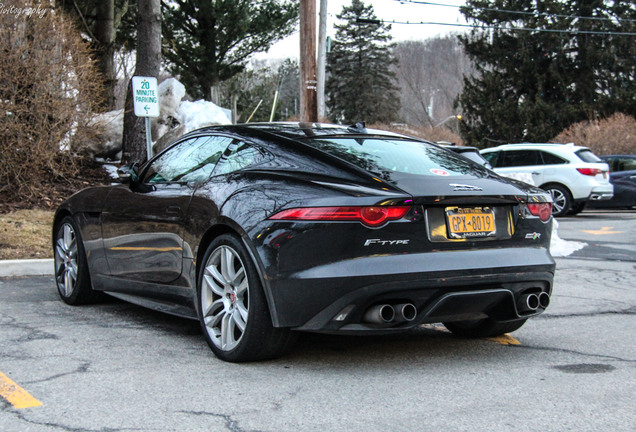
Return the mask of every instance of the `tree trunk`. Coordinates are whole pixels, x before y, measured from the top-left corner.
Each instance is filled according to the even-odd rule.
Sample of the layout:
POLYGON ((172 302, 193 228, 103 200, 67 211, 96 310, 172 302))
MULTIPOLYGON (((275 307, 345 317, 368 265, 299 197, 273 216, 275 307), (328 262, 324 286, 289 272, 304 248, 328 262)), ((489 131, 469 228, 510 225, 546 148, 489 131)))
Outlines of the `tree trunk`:
POLYGON ((114 0, 104 0, 97 3, 95 33, 95 37, 97 40, 97 65, 103 79, 104 87, 104 108, 109 111, 115 109, 115 99, 114 92, 115 84, 114 61, 113 63, 115 34, 114 23, 114 0))
MULTIPOLYGON (((157 77, 160 71, 161 53, 161 19, 160 0, 138 0, 138 15, 137 44, 135 76, 157 77)), ((134 116, 133 108, 132 81, 128 85, 125 106, 122 163, 143 162, 147 159, 144 118, 134 116)))

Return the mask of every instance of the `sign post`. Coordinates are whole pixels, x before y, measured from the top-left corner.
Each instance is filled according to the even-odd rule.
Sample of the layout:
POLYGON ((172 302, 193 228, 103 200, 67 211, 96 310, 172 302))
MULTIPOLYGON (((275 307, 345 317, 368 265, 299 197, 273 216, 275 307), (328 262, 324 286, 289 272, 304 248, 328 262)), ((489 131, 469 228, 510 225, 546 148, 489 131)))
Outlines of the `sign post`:
POLYGON ((159 101, 157 89, 157 79, 153 77, 134 76, 132 79, 134 114, 139 117, 145 117, 146 142, 147 150, 147 159, 149 160, 152 156, 152 145, 151 132, 150 117, 159 117, 159 101))

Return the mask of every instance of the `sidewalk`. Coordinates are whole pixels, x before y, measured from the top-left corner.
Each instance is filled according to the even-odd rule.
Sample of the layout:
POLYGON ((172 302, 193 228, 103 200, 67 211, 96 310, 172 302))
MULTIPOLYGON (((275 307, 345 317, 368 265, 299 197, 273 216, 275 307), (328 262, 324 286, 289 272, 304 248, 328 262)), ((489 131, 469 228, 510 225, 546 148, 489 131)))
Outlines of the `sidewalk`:
POLYGON ((22 260, 0 260, 0 277, 29 276, 40 276, 44 275, 48 276, 52 276, 54 272, 54 259, 24 259, 22 260))

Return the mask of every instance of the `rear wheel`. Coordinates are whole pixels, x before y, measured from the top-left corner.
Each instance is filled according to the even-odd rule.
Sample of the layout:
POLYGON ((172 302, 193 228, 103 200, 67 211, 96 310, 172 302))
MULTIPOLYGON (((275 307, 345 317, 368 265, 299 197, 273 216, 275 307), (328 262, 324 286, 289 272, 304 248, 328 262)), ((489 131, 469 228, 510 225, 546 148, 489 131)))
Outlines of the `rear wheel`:
POLYGON ((552 214, 554 217, 558 217, 566 215, 570 210, 572 206, 572 197, 569 191, 565 187, 560 185, 553 184, 544 186, 543 189, 547 191, 551 195, 553 202, 553 209, 552 214))
POLYGON ((487 318, 486 319, 443 323, 445 327, 455 335, 463 337, 474 338, 498 336, 518 330, 527 320, 523 319, 511 322, 499 323, 487 318))
POLYGON ((271 318, 260 279, 246 249, 238 238, 232 235, 222 235, 215 239, 208 248, 202 262, 203 266, 198 279, 198 303, 199 317, 206 341, 217 357, 225 361, 240 362, 268 359, 282 355, 293 342, 295 334, 288 329, 273 327, 271 318))
POLYGON ((573 216, 578 214, 581 212, 582 212, 586 205, 586 203, 585 201, 577 204, 573 204, 570 210, 567 214, 573 216))
POLYGON ((92 303, 99 300, 100 294, 92 289, 84 248, 79 229, 71 216, 67 216, 58 223, 54 240, 54 255, 55 277, 59 295, 64 302, 71 305, 76 305, 92 303))

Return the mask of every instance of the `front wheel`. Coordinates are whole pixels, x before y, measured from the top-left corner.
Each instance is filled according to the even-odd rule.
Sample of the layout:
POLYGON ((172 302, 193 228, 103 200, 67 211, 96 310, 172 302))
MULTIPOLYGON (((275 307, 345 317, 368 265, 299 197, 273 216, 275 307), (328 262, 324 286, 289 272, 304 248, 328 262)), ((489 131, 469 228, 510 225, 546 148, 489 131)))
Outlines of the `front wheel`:
POLYGON ((449 322, 443 322, 444 326, 455 335, 463 337, 474 338, 489 337, 498 336, 518 330, 527 321, 525 319, 509 322, 499 323, 487 318, 486 319, 465 321, 449 322))
POLYGON ((240 239, 232 235, 222 235, 215 239, 208 248, 202 261, 203 265, 198 278, 198 287, 197 291, 199 319, 207 342, 216 356, 223 360, 233 362, 242 362, 269 359, 282 355, 293 342, 294 333, 287 329, 273 327, 271 317, 259 277, 247 251, 240 239))

